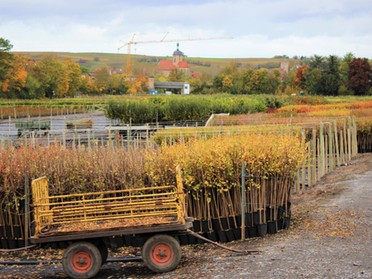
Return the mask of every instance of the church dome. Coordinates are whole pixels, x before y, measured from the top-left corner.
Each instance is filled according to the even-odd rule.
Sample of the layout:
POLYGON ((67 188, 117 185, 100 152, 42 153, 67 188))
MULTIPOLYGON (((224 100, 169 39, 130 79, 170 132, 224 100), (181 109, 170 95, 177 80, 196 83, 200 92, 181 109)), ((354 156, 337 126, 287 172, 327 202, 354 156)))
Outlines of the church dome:
POLYGON ((177 50, 173 52, 173 56, 184 56, 183 52, 179 50, 179 43, 177 43, 177 50))

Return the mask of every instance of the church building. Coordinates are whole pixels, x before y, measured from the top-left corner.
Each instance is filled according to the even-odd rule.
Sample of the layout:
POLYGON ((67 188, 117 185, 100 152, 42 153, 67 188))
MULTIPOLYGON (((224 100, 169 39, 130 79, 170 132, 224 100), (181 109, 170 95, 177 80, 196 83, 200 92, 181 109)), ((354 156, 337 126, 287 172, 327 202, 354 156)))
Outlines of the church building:
POLYGON ((169 75, 172 71, 177 70, 182 71, 185 75, 189 75, 190 73, 190 69, 188 64, 184 59, 185 56, 182 51, 179 50, 179 43, 177 43, 177 50, 173 52, 173 59, 171 60, 161 60, 158 64, 156 69, 158 73, 160 73, 165 76, 169 76, 169 75))

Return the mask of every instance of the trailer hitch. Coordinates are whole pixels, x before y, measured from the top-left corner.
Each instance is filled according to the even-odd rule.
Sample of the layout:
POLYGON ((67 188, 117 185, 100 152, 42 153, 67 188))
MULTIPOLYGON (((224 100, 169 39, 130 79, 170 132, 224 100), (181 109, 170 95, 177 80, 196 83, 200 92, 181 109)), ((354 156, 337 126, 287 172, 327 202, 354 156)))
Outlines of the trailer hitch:
POLYGON ((204 237, 197 233, 189 229, 185 232, 187 232, 187 234, 191 235, 204 241, 212 244, 220 248, 236 253, 245 254, 247 255, 258 254, 262 252, 258 250, 239 250, 227 247, 204 237))

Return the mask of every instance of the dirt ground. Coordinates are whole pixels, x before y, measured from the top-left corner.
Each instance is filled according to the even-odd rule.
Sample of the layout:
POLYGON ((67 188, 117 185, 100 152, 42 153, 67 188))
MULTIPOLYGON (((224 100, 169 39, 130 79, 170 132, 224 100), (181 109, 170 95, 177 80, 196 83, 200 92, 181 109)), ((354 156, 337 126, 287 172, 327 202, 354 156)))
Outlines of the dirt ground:
MULTIPOLYGON (((243 255, 226 251, 209 244, 184 246, 182 261, 176 270, 165 274, 156 274, 148 270, 141 262, 119 263, 108 263, 103 266, 96 278, 162 278, 166 279, 181 278, 337 278, 372 278, 372 161, 372 154, 363 154, 358 156, 345 166, 340 167, 326 176, 313 188, 301 193, 294 194, 292 200, 293 208, 291 228, 273 235, 229 243, 227 247, 244 250, 261 250, 260 254, 254 255, 243 255)), ((0 265, 0 278, 67 278, 60 263, 47 265, 27 266, 10 266, 0 265)), ((57 259, 61 257, 63 251, 35 249, 31 251, 0 253, 0 261, 36 259, 42 260, 57 259)), ((123 248, 117 252, 135 255, 140 253, 139 248, 123 248)))

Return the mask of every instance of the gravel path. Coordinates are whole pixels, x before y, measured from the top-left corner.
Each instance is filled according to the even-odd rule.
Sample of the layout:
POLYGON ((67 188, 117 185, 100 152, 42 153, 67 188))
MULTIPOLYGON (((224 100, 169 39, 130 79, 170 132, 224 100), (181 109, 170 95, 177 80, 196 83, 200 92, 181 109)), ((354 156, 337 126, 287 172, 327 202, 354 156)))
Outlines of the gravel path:
MULTIPOLYGON (((289 230, 282 231, 274 235, 268 235, 263 238, 249 239, 243 242, 239 241, 226 244, 233 249, 261 250, 259 255, 241 255, 222 250, 210 244, 188 246, 183 248, 183 257, 179 266, 176 270, 165 274, 155 274, 147 270, 142 262, 122 263, 109 263, 103 266, 96 278, 162 278, 166 279, 181 278, 358 278, 372 278, 372 209, 371 205, 372 193, 372 154, 364 154, 359 156, 346 166, 341 167, 325 177, 321 181, 317 186, 301 194, 294 194, 293 199, 293 221, 289 230)), ((66 278, 60 264, 39 266, 0 266, 0 278, 25 278, 25 274, 30 278, 66 278)), ((57 258, 61 256, 62 251, 35 250, 31 253, 25 252, 0 254, 0 260, 18 259, 24 259, 28 257, 48 259, 52 257, 57 258)), ((139 253, 139 249, 125 248, 124 251, 133 254, 139 253)))

